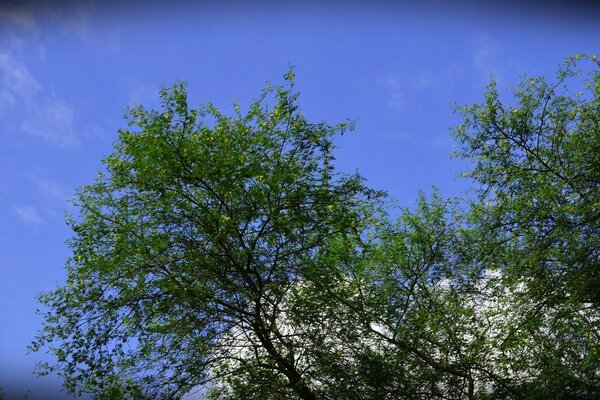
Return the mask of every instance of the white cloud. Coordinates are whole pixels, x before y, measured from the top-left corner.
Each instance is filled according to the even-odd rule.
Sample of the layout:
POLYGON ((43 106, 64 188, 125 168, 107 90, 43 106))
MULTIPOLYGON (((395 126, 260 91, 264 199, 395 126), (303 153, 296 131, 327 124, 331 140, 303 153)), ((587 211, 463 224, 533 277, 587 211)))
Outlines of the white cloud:
POLYGON ((66 148, 79 146, 80 138, 74 129, 75 111, 72 105, 55 94, 34 76, 24 60, 25 52, 34 51, 39 63, 46 63, 46 50, 41 41, 37 21, 41 20, 60 23, 64 34, 71 36, 75 34, 84 39, 90 35, 90 13, 94 3, 87 0, 83 0, 68 7, 60 7, 56 4, 51 7, 34 7, 30 4, 0 5, 0 117, 11 112, 18 116, 22 132, 42 139, 53 146, 66 148))
POLYGON ((14 211, 18 218, 24 223, 31 226, 37 228, 43 223, 43 219, 39 214, 35 206, 27 205, 16 207, 15 206, 14 211))
POLYGON ((58 147, 75 147, 79 146, 79 140, 73 129, 74 117, 74 111, 71 105, 51 94, 46 93, 43 86, 30 72, 26 65, 20 61, 18 56, 10 52, 2 52, 0 56, 0 113, 15 109, 18 103, 22 103, 25 115, 21 125, 23 132, 43 139, 49 143, 58 147))
POLYGON ((25 102, 29 102, 42 91, 42 86, 29 71, 26 66, 20 63, 11 53, 5 52, 0 54, 1 91, 0 92, 2 96, 10 96, 14 100, 15 97, 19 97, 25 102))
POLYGON ((75 133, 73 128, 74 114, 73 108, 64 101, 55 99, 50 99, 40 104, 36 103, 31 105, 28 115, 22 122, 22 128, 24 132, 34 136, 40 137, 49 143, 59 147, 77 147, 79 144, 79 140, 75 133))

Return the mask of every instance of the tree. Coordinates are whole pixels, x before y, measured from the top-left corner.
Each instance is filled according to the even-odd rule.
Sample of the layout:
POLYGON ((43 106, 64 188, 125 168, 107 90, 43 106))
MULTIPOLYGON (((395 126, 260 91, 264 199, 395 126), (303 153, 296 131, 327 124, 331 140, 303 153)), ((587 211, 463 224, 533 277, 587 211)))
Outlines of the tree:
MULTIPOLYGON (((598 201, 600 197, 600 72, 594 69, 588 79, 573 82, 580 74, 576 67, 582 56, 578 55, 568 60, 559 71, 557 82, 551 83, 542 78, 525 79, 514 93, 517 104, 502 104, 494 81, 486 92, 485 104, 462 108, 464 123, 455 134, 463 145, 459 155, 472 159, 475 165, 469 175, 480 185, 478 208, 488 207, 479 220, 488 227, 486 235, 493 234, 497 241, 506 241, 505 249, 514 253, 509 256, 522 261, 513 268, 518 275, 534 278, 535 284, 529 288, 545 298, 552 291, 560 302, 567 296, 575 296, 581 301, 600 305, 600 209, 598 201)), ((600 65, 596 57, 587 57, 596 67, 600 65)))
POLYGON ((301 283, 336 273, 329 266, 317 263, 321 248, 331 240, 354 236, 374 211, 368 204, 382 195, 365 187, 359 175, 343 176, 333 171, 332 137, 351 128, 348 124, 309 123, 297 108, 292 72, 285 76, 289 87, 268 87, 244 115, 237 105, 234 117, 223 116, 212 104, 195 111, 187 105, 185 86, 179 84, 161 91, 162 111, 149 111, 139 107, 129 110, 130 129, 120 131, 114 153, 104 160, 105 169, 91 185, 82 188, 76 197, 80 215, 69 220, 74 232, 66 285, 39 297, 49 310, 45 315, 45 325, 33 345, 34 351, 47 344, 58 359, 57 365, 43 365, 41 372, 60 371, 70 392, 93 392, 96 398, 178 398, 190 389, 225 374, 244 373, 256 378, 273 375, 282 395, 314 400, 318 390, 307 376, 311 360, 296 349, 300 333, 283 332, 277 324, 286 311, 286 296, 301 283))
POLYGON ((287 87, 268 87, 244 115, 237 106, 234 117, 223 116, 212 104, 195 111, 187 105, 185 86, 178 84, 161 92, 163 110, 149 111, 139 107, 129 111, 130 129, 121 131, 114 153, 105 159, 105 172, 78 193, 79 215, 70 221, 74 231, 66 285, 39 297, 48 308, 44 325, 32 349, 48 346, 59 361, 41 370, 62 372, 68 390, 111 399, 178 398, 197 385, 205 385, 209 399, 418 399, 593 399, 600 393, 599 225, 600 211, 600 67, 595 57, 589 79, 577 82, 579 55, 560 68, 556 84, 542 78, 524 79, 511 101, 503 102, 493 81, 482 104, 459 108, 465 122, 456 129, 460 156, 471 159, 476 197, 446 200, 437 193, 420 195, 415 207, 394 210, 398 217, 393 221, 383 193, 366 187, 360 175, 341 175, 333 169, 333 138, 351 126, 309 123, 298 109, 292 73, 286 74, 287 87), (579 83, 582 94, 569 92, 579 83))
POLYGON ((525 78, 514 92, 514 102, 501 101, 494 81, 488 87, 484 103, 460 109, 465 121, 456 131, 456 136, 462 145, 458 155, 473 160, 473 169, 467 174, 477 183, 478 197, 472 205, 471 215, 479 240, 473 243, 473 248, 481 252, 477 262, 501 272, 503 286, 515 290, 514 307, 522 313, 512 321, 507 320, 504 327, 510 334, 501 343, 503 352, 498 362, 513 373, 504 376, 516 393, 529 398, 595 398, 600 391, 598 382, 600 330, 600 96, 600 64, 595 56, 577 55, 567 60, 559 70, 556 82, 552 83, 543 78, 525 78), (583 77, 580 69, 583 58, 593 65, 583 77))
MULTIPOLYGON (((573 58, 559 71, 558 82, 552 85, 542 78, 525 79, 515 93, 516 104, 510 107, 501 102, 494 82, 489 86, 484 104, 461 108, 465 122, 455 132, 463 147, 460 154, 473 160, 474 170, 469 174, 478 184, 478 195, 464 209, 435 195, 430 199, 422 196, 414 210, 404 209, 394 224, 382 213, 364 233, 351 240, 322 247, 321 264, 336 264, 344 279, 324 285, 315 279, 295 292, 294 303, 302 306, 279 325, 286 326, 309 326, 319 319, 318 332, 326 346, 315 347, 306 341, 307 352, 319 352, 317 377, 323 398, 348 399, 445 399, 539 399, 543 398, 592 399, 600 393, 599 372, 600 313, 597 305, 598 239, 598 146, 600 71, 593 70, 590 81, 582 82, 588 94, 569 95, 567 80, 579 76, 574 66, 580 57, 573 58)), ((245 399, 254 395, 245 391, 259 381, 248 375, 233 376, 215 392, 214 398, 245 399)), ((261 398, 283 398, 261 383, 261 398)))

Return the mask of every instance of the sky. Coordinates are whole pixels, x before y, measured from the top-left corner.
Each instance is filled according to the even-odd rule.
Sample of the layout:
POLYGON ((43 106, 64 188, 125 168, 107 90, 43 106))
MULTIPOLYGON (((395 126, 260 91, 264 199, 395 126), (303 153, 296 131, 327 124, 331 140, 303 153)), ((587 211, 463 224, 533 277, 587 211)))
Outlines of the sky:
POLYGON ((65 223, 65 214, 78 212, 69 202, 78 187, 92 182, 115 142, 118 129, 127 127, 123 117, 128 106, 159 107, 158 90, 177 81, 187 81, 190 105, 212 102, 224 113, 231 113, 234 100, 247 106, 269 82, 279 85, 292 64, 295 68, 299 103, 309 120, 337 123, 349 118, 357 121, 354 133, 336 139, 337 167, 344 172, 360 171, 371 187, 387 191, 401 206, 412 206, 419 191, 437 186, 443 196, 460 196, 470 183, 457 177, 467 164, 450 156, 456 146, 450 130, 461 122, 453 107, 482 101, 486 85, 495 76, 501 94, 510 100, 511 90, 523 75, 554 77, 558 66, 567 57, 579 53, 599 54, 600 9, 585 2, 528 2, 526 6, 510 2, 440 1, 410 2, 381 1, 363 2, 330 1, 286 3, 282 1, 191 3, 126 2, 127 6, 105 1, 0 3, 0 253, 0 384, 10 396, 20 397, 29 389, 33 400, 63 397, 58 376, 32 377, 35 362, 53 360, 43 353, 27 354, 27 347, 42 324, 35 295, 59 286, 65 279, 64 263, 71 253, 65 242, 72 234, 65 223))

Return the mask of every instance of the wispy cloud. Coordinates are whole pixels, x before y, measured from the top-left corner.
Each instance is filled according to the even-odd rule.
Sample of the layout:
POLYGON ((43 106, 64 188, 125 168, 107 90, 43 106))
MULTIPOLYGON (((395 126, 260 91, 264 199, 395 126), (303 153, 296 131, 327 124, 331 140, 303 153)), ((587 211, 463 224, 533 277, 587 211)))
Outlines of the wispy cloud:
POLYGON ((43 200, 43 215, 53 219, 56 221, 62 221, 64 218, 64 212, 71 213, 75 212, 75 209, 71 200, 73 199, 75 190, 51 178, 42 176, 36 174, 32 177, 37 187, 37 198, 43 200))
POLYGON ((392 74, 388 74, 385 79, 384 83, 388 91, 388 103, 391 108, 396 111, 402 111, 406 104, 404 91, 402 90, 402 86, 398 78, 392 74))
POLYGON ((4 52, 0 54, 0 69, 2 86, 0 92, 3 97, 10 99, 10 103, 14 104, 17 97, 27 103, 31 102, 42 90, 42 85, 38 82, 24 65, 18 61, 14 55, 8 52, 4 52))
POLYGON ((481 34, 474 37, 471 41, 473 45, 474 49, 472 57, 473 62, 477 70, 481 73, 485 75, 485 79, 487 80, 491 74, 498 75, 498 61, 500 56, 502 55, 503 49, 487 35, 481 34))
POLYGON ((25 115, 21 125, 23 132, 41 138, 49 143, 58 147, 78 147, 79 139, 75 133, 73 126, 74 120, 74 108, 65 101, 46 91, 43 86, 31 73, 15 52, 6 51, 0 54, 0 113, 14 110, 18 106, 22 105, 25 115))
POLYGON ((45 171, 39 169, 27 172, 23 176, 27 182, 27 187, 31 189, 28 194, 30 200, 24 200, 11 208, 12 213, 22 222, 37 229, 48 223, 52 224, 62 222, 64 219, 65 212, 73 214, 76 210, 71 200, 74 198, 75 190, 74 188, 46 175, 45 171))
POLYGON ((22 121, 22 130, 26 133, 35 136, 40 137, 49 143, 58 147, 77 147, 80 143, 73 128, 74 115, 74 111, 72 107, 62 100, 49 98, 39 103, 31 104, 28 116, 22 121))
POLYGON ((35 228, 39 228, 43 222, 43 220, 38 211, 36 207, 31 205, 23 205, 14 208, 13 210, 17 217, 24 223, 35 228))
POLYGON ((129 105, 133 106, 141 104, 150 104, 158 101, 158 95, 159 85, 143 84, 135 87, 130 91, 129 96, 129 105))
POLYGON ((389 93, 389 106, 396 110, 406 111, 410 106, 410 102, 406 99, 412 97, 415 91, 419 92, 452 88, 455 82, 464 72, 461 65, 454 63, 446 63, 448 64, 423 66, 411 68, 405 67, 406 71, 400 72, 391 72, 387 74, 383 82, 389 93))
POLYGON ((416 142, 416 138, 411 134, 405 131, 395 131, 393 132, 387 132, 383 134, 383 137, 387 139, 396 140, 405 142, 409 142, 413 143, 416 142))
POLYGON ((48 178, 36 178, 35 181, 39 190, 43 195, 64 203, 70 199, 73 195, 73 191, 69 189, 60 183, 52 179, 48 178))
POLYGON ((416 77, 413 80, 413 85, 418 88, 428 88, 432 86, 436 83, 433 73, 429 70, 425 70, 417 73, 416 77))
POLYGON ((437 135, 433 137, 432 144, 435 147, 447 147, 449 148, 454 146, 455 142, 453 138, 450 134, 446 134, 448 135, 437 135))
POLYGON ((71 148, 80 146, 80 138, 76 133, 74 126, 76 118, 75 108, 65 100, 58 96, 35 77, 25 62, 25 52, 33 51, 40 63, 44 63, 46 59, 46 51, 40 39, 41 21, 61 21, 63 34, 76 35, 82 39, 86 38, 91 30, 89 18, 93 3, 85 0, 68 7, 46 6, 35 7, 29 3, 9 5, 0 3, 0 116, 9 113, 16 113, 20 119, 20 126, 23 133, 39 138, 56 147, 71 148))

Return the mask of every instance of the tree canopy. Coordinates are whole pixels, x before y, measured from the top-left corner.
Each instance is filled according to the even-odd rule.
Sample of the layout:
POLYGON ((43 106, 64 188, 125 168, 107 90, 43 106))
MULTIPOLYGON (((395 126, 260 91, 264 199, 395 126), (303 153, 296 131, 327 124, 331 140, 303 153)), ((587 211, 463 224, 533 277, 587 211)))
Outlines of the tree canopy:
POLYGON ((196 387, 204 387, 209 399, 479 399, 592 398, 600 392, 600 235, 600 67, 595 57, 583 57, 594 65, 588 78, 579 73, 580 55, 561 66, 556 82, 526 77, 508 102, 501 101, 494 81, 489 86, 483 103, 458 109, 464 121, 454 132, 460 145, 458 155, 472 160, 472 170, 464 174, 475 181, 476 196, 448 200, 437 193, 420 195, 416 206, 394 210, 397 218, 390 217, 391 203, 383 192, 368 187, 361 176, 340 174, 334 167, 334 137, 351 129, 353 124, 310 123, 299 108, 293 73, 285 74, 285 86, 269 86, 244 114, 238 105, 229 117, 209 104, 195 110, 188 105, 185 85, 179 83, 161 91, 162 109, 131 108, 128 114, 129 129, 123 129, 95 182, 79 190, 76 203, 80 213, 68 220, 73 229, 66 284, 41 296, 45 322, 31 349, 49 348, 57 363, 42 365, 39 373, 60 372, 68 392, 89 392, 99 399, 177 399, 196 387))

